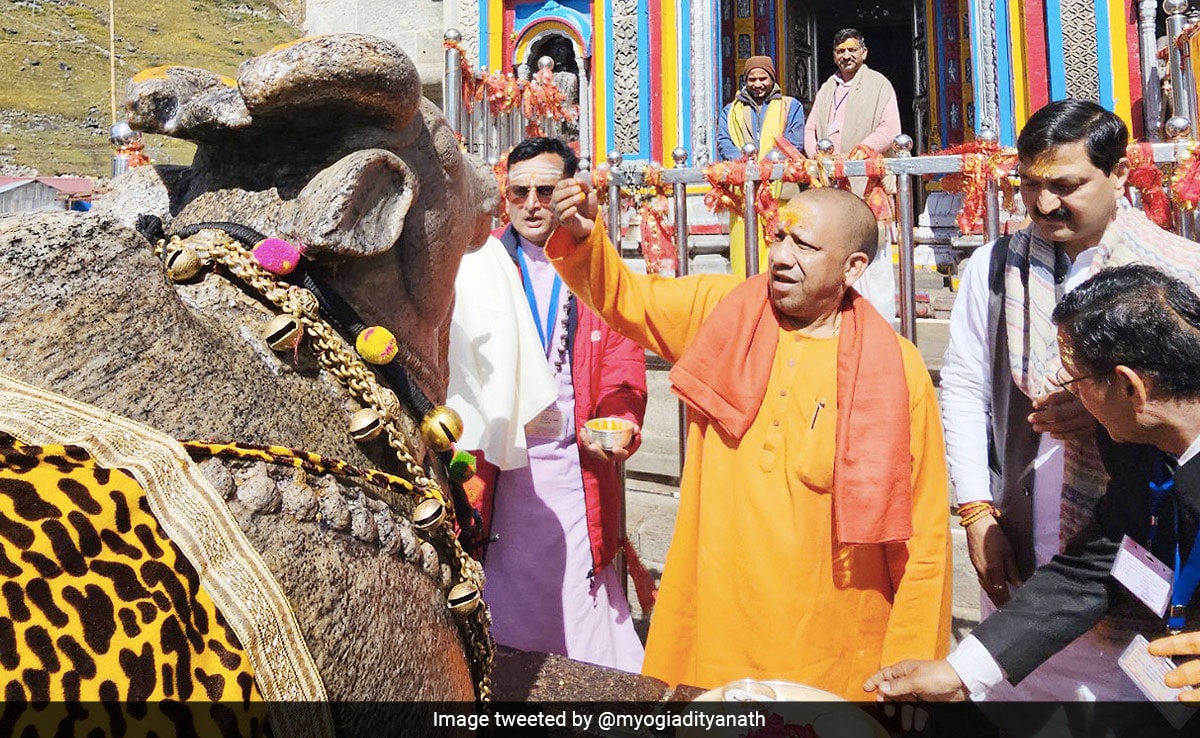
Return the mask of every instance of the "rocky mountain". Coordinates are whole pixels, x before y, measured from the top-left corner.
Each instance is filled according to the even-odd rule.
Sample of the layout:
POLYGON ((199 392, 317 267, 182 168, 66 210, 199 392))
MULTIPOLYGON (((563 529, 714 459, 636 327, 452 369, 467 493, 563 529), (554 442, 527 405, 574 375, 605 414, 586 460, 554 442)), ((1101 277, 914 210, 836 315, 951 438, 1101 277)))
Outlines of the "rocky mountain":
MULTIPOLYGON (((112 148, 107 139, 112 117, 109 53, 109 0, 0 0, 0 174, 21 174, 106 176, 110 172, 112 148)), ((139 70, 160 65, 195 66, 234 76, 239 62, 302 35, 287 17, 297 18, 295 0, 218 0, 110 0, 114 7, 116 114, 119 120, 126 83, 139 70)), ((190 163, 193 146, 160 136, 146 136, 146 151, 156 163, 190 163)))

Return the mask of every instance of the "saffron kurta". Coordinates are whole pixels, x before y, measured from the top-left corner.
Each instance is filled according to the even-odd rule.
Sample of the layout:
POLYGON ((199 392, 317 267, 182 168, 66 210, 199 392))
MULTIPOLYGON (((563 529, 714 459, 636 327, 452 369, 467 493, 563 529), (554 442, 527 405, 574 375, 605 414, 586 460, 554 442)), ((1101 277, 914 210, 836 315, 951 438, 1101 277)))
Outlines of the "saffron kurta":
MULTIPOLYGON (((783 328, 763 403, 752 425, 739 442, 723 435, 699 413, 689 413, 687 453, 675 530, 650 631, 643 672, 668 682, 712 688, 737 678, 786 679, 827 690, 851 699, 869 699, 861 683, 883 665, 909 658, 942 658, 948 649, 950 616, 949 506, 941 424, 932 382, 915 346, 900 338, 910 405, 914 536, 905 543, 841 546, 834 538, 832 497, 837 407, 837 338, 813 339, 783 328)), ((632 274, 624 265, 599 225, 589 240, 578 245, 561 229, 546 247, 568 286, 618 331, 673 362, 680 357, 718 302, 742 281, 729 275, 706 275, 677 279, 632 274)))

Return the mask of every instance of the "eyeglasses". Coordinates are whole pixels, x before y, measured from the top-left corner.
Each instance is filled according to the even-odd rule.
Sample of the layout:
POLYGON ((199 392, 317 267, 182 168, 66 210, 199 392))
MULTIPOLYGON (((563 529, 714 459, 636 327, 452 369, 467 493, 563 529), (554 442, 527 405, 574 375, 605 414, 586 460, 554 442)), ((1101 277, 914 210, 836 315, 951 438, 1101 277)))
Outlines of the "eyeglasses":
POLYGON ((510 202, 517 203, 522 203, 526 201, 531 191, 536 191, 537 198, 540 203, 544 205, 551 203, 550 202, 556 185, 541 185, 534 187, 519 185, 509 185, 506 190, 506 194, 510 202))
POLYGON ((1064 379, 1066 375, 1064 368, 1060 368, 1056 371, 1054 379, 1051 382, 1052 385, 1059 389, 1065 390, 1073 393, 1075 391, 1069 387, 1082 380, 1094 378, 1096 374, 1083 375, 1076 377, 1068 377, 1064 379))

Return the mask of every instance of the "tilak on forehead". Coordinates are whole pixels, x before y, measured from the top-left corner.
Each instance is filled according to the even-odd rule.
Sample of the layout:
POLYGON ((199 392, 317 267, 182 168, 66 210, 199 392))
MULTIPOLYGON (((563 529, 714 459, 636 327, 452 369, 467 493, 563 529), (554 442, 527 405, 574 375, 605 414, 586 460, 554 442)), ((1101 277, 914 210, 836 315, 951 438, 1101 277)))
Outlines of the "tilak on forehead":
POLYGON ((806 219, 806 214, 803 204, 792 201, 780 208, 777 218, 778 228, 783 231, 789 233, 794 229, 803 225, 806 219))
POLYGON ((563 178, 563 168, 561 164, 554 164, 543 160, 539 157, 518 162, 509 169, 507 182, 511 185, 532 186, 555 184, 563 178))
MULTIPOLYGON (((1037 155, 1029 165, 1026 170, 1028 174, 1037 177, 1049 177, 1053 172, 1053 165, 1055 157, 1053 148, 1044 151, 1037 155)), ((1025 168, 1023 164, 1021 168, 1025 168)))

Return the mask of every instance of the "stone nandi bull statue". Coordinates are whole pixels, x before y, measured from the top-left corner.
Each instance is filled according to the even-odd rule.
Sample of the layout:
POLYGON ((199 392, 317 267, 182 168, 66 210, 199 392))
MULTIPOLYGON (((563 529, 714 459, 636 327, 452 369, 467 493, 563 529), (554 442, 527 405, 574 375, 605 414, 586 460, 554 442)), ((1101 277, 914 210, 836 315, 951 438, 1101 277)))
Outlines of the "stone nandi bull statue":
MULTIPOLYGON (((134 77, 125 102, 132 127, 197 142, 192 167, 141 167, 121 176, 91 214, 29 214, 0 219, 0 414, 0 684, 7 700, 103 700, 214 699, 240 706, 257 694, 269 699, 474 701, 484 687, 489 648, 483 607, 452 615, 447 600, 456 584, 482 585, 436 509, 412 510, 423 499, 447 499, 448 483, 423 438, 442 440, 438 424, 423 437, 420 416, 444 397, 453 278, 464 250, 485 238, 496 203, 496 182, 485 166, 464 155, 441 113, 420 95, 420 81, 411 59, 389 42, 359 34, 307 38, 243 63, 236 81, 194 68, 157 68, 134 77), (395 341, 373 346, 407 386, 389 388, 333 330, 357 323, 389 330, 395 341), (211 445, 197 468, 142 426, 175 439, 291 447, 320 457, 244 448, 231 460, 211 445), (264 258, 236 237, 256 233, 300 245, 308 289, 287 284, 286 254, 264 258), (365 438, 386 427, 378 440, 355 444, 348 429, 369 408, 365 438), (393 477, 355 477, 354 468, 388 471, 393 477), (333 458, 353 468, 330 468, 333 458)), ((373 708, 330 718, 326 707, 296 719, 274 706, 275 734, 317 734, 335 724, 348 734, 395 733, 395 715, 373 708)))

